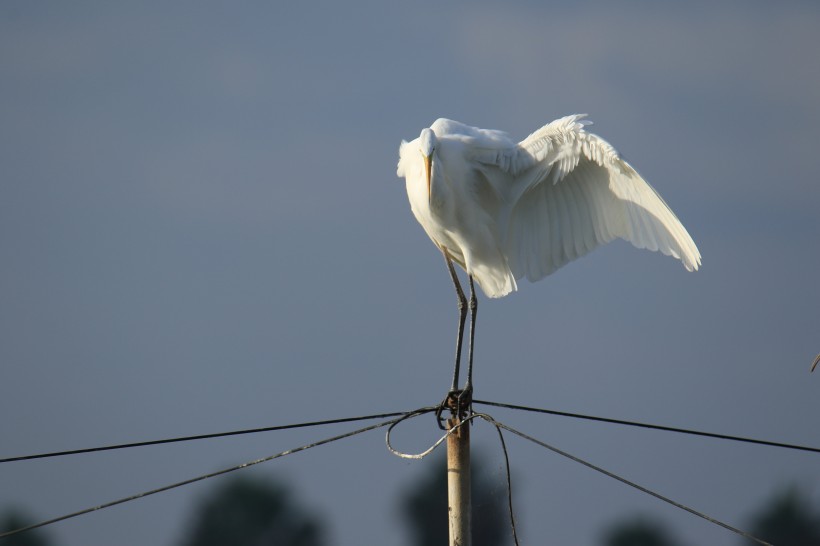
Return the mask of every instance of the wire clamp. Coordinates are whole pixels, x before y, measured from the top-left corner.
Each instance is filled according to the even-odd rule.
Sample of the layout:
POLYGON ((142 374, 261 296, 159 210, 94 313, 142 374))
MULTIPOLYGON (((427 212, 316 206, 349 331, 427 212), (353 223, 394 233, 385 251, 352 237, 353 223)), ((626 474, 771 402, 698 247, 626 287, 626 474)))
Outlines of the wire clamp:
POLYGON ((437 408, 435 414, 437 425, 442 430, 447 430, 451 427, 444 426, 442 416, 443 410, 450 410, 452 418, 456 418, 459 422, 473 414, 472 407, 472 388, 469 389, 451 390, 437 408))

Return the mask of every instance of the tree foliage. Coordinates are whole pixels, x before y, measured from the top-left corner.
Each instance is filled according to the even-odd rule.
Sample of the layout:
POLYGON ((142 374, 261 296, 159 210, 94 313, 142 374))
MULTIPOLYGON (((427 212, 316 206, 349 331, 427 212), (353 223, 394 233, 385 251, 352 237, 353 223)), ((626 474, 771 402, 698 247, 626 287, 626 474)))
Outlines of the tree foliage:
MULTIPOLYGON (((41 529, 35 529, 2 539, 2 546, 47 546, 51 543, 41 529)), ((10 509, 0 516, 0 532, 4 532, 22 528, 32 524, 32 520, 16 509, 10 509)))
POLYGON ((319 546, 323 544, 322 527, 318 518, 294 503, 288 490, 283 486, 273 481, 253 480, 246 478, 238 478, 226 483, 201 502, 196 511, 189 534, 181 543, 185 546, 223 546, 229 544, 239 546, 319 546))
POLYGON ((674 540, 667 530, 660 522, 644 517, 635 517, 617 523, 606 532, 603 541, 603 546, 675 546, 679 543, 674 540))
MULTIPOLYGON (((807 496, 796 487, 790 487, 778 494, 752 518, 751 534, 776 545, 803 546, 820 546, 820 516, 812 506, 807 496)), ((749 544, 745 540, 742 544, 749 544)))

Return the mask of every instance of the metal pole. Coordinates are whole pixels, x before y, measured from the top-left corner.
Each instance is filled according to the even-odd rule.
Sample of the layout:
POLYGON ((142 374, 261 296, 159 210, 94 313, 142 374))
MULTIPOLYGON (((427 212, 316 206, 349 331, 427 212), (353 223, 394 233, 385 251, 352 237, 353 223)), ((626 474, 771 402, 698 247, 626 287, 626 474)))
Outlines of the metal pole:
MULTIPOLYGON (((470 460, 469 423, 466 423, 447 437, 448 506, 449 530, 449 546, 471 546, 471 506, 470 483, 470 460)), ((447 420, 450 430, 461 422, 459 415, 447 420)))

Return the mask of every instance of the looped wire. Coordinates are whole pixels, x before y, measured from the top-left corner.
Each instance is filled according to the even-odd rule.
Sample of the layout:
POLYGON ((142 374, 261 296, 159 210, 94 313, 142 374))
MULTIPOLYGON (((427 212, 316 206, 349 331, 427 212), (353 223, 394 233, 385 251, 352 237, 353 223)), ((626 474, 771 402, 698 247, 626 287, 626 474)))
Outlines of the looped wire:
POLYGON ((385 439, 387 448, 392 454, 401 458, 410 459, 422 459, 434 451, 445 439, 471 420, 482 415, 476 413, 466 417, 459 423, 451 428, 432 445, 427 449, 420 453, 414 454, 401 452, 392 446, 390 438, 392 430, 400 423, 405 420, 421 415, 422 414, 431 411, 427 408, 415 412, 411 412, 398 419, 388 427, 385 439))

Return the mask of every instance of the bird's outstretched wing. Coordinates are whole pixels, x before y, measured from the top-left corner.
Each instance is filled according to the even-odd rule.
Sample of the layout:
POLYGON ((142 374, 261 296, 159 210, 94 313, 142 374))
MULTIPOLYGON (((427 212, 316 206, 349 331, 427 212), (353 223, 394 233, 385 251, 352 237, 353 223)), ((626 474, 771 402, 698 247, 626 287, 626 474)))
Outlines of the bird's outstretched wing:
POLYGON ((583 114, 559 119, 536 131, 514 147, 482 150, 475 158, 503 203, 498 226, 509 265, 516 278, 526 277, 532 281, 541 279, 567 263, 618 237, 627 240, 637 247, 661 252, 681 260, 687 270, 696 270, 702 261, 697 247, 679 220, 652 187, 604 140, 584 130, 583 114))

